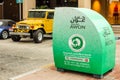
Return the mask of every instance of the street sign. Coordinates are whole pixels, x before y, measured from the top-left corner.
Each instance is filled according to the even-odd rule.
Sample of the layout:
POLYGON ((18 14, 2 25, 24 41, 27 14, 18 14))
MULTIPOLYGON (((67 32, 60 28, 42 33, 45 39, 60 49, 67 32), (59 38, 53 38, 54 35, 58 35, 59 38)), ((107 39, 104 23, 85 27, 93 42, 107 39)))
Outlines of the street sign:
POLYGON ((16 3, 23 3, 23 0, 16 0, 16 3))

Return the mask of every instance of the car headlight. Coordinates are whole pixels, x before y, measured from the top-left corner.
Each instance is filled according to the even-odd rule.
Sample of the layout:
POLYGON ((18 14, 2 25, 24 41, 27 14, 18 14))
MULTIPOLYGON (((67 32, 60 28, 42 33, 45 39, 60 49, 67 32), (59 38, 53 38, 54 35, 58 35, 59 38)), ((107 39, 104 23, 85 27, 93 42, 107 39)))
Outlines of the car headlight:
POLYGON ((30 27, 28 26, 26 26, 26 29, 30 29, 30 27))
POLYGON ((19 28, 18 24, 17 26, 16 24, 16 28, 19 28))

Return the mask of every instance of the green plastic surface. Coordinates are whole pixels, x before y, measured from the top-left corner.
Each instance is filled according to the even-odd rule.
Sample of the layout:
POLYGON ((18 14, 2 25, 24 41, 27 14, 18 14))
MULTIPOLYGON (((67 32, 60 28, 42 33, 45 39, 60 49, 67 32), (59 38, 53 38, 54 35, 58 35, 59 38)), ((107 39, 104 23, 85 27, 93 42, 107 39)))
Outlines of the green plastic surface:
POLYGON ((53 34, 53 49, 55 65, 58 68, 82 72, 101 75, 114 68, 115 64, 115 56, 116 44, 114 35, 110 25, 105 19, 105 18, 96 12, 92 10, 83 8, 72 8, 65 7, 61 8, 56 8, 55 11, 54 19, 53 34))

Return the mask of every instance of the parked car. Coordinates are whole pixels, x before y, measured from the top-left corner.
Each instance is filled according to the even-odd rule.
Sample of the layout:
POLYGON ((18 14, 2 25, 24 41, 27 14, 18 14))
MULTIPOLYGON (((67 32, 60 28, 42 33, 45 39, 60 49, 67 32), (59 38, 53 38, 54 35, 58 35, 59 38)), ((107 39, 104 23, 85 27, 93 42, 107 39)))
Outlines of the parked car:
POLYGON ((12 40, 16 42, 20 41, 21 38, 28 38, 26 37, 32 38, 35 43, 41 43, 44 37, 44 35, 47 35, 52 34, 53 19, 54 15, 54 9, 30 9, 28 13, 28 18, 25 20, 17 22, 12 28, 13 30, 13 32, 10 32, 11 38, 12 40))
POLYGON ((15 24, 15 21, 8 19, 1 19, 0 22, 0 38, 5 39, 6 39, 11 36, 9 34, 9 29, 12 28, 12 25, 15 24))

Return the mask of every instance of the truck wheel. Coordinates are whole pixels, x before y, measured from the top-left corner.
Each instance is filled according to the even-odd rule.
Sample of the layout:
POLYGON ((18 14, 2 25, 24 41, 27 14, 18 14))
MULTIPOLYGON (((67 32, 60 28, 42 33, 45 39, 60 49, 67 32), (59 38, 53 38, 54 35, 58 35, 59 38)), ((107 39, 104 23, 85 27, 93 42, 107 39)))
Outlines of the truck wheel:
POLYGON ((42 30, 38 30, 36 31, 35 31, 33 35, 33 39, 35 43, 41 43, 43 39, 43 31, 42 30))
POLYGON ((2 39, 7 39, 9 35, 7 31, 3 31, 1 35, 2 39))
POLYGON ((11 39, 16 42, 19 41, 20 41, 21 37, 18 35, 11 35, 11 39))

